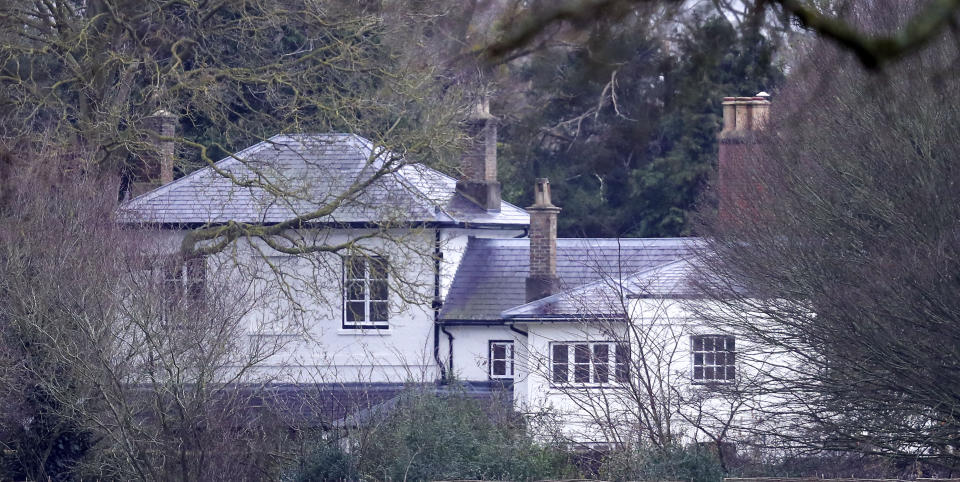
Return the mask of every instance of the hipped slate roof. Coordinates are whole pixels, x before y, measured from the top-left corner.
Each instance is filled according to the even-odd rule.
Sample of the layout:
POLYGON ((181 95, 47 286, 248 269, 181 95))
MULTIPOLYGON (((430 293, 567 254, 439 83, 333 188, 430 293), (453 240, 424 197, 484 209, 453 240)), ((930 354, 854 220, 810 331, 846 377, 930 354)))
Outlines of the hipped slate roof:
MULTIPOLYGON (((450 322, 493 322, 502 320, 504 311, 525 305, 525 280, 529 273, 529 239, 493 239, 471 238, 441 311, 441 319, 450 322)), ((562 238, 557 241, 557 269, 561 291, 571 291, 597 281, 597 287, 612 280, 625 279, 642 271, 665 266, 692 255, 699 243, 694 238, 626 238, 620 239, 562 238)), ((574 303, 564 308, 569 311, 574 303)), ((581 313, 582 307, 576 306, 581 313)))
MULTIPOLYGON (((390 153, 377 151, 369 140, 350 134, 277 135, 217 162, 216 167, 242 181, 259 181, 257 187, 242 187, 210 167, 204 168, 124 203, 119 214, 122 221, 132 223, 179 224, 216 224, 231 221, 268 224, 281 222, 310 213, 326 205, 355 182, 368 178, 390 153), (278 195, 263 188, 264 183, 276 187, 283 195, 278 195)), ((411 164, 378 179, 360 194, 346 201, 331 215, 311 221, 321 223, 438 223, 443 225, 480 224, 522 226, 529 224, 527 212, 503 201, 500 212, 488 212, 455 191, 456 180, 437 171, 419 164, 411 164)))

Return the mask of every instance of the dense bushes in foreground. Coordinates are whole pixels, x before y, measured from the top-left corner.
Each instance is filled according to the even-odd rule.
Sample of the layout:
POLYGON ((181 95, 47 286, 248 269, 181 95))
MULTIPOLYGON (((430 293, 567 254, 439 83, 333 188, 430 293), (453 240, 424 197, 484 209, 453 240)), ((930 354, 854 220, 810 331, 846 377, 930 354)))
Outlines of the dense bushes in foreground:
POLYGON ((686 480, 698 482, 716 482, 724 476, 719 461, 708 452, 694 449, 673 448, 654 450, 628 450, 586 453, 563 445, 538 442, 526 434, 521 419, 496 406, 490 407, 467 397, 418 392, 405 394, 396 406, 382 413, 364 427, 346 432, 341 439, 318 442, 312 451, 291 470, 288 479, 296 481, 331 480, 440 480, 463 479, 504 480, 533 480, 583 477, 597 477, 609 480, 686 480))
POLYGON ((340 440, 323 442, 299 464, 291 478, 295 480, 329 480, 358 478, 380 480, 477 479, 500 480, 525 480, 571 476, 577 473, 571 454, 557 447, 537 443, 525 434, 521 420, 496 406, 488 407, 475 400, 465 397, 418 392, 404 394, 396 406, 378 415, 362 428, 350 431, 340 440))

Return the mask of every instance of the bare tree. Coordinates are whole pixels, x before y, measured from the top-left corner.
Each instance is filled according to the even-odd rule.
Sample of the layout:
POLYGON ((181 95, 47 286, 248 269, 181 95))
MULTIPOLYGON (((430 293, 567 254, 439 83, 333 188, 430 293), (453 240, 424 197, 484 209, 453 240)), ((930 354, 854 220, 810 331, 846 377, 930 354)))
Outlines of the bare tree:
POLYGON ((400 47, 407 39, 403 25, 388 25, 379 17, 350 6, 305 1, 221 3, 66 1, 50 2, 10 1, 0 8, 0 106, 0 146, 8 156, 29 160, 34 152, 53 148, 70 153, 83 168, 124 176, 123 192, 135 183, 163 181, 150 162, 163 156, 163 143, 177 143, 176 171, 186 173, 207 165, 242 187, 259 189, 281 199, 296 199, 303 194, 253 165, 248 166, 259 175, 246 179, 217 168, 214 162, 280 133, 317 132, 355 132, 374 141, 368 170, 323 199, 314 199, 314 208, 293 213, 288 221, 269 227, 241 222, 225 226, 203 226, 190 235, 184 249, 211 252, 245 236, 258 239, 278 251, 339 250, 343 246, 309 245, 288 237, 285 244, 270 241, 290 228, 331 215, 379 179, 404 167, 410 158, 442 165, 464 137, 456 129, 465 112, 455 87, 443 81, 434 65, 400 55, 400 47), (175 117, 177 130, 158 132, 153 123, 158 114, 175 117))
MULTIPOLYGON (((695 371, 692 338, 706 335, 710 338, 734 338, 731 331, 716 333, 687 311, 685 300, 691 294, 674 275, 689 271, 689 261, 683 259, 640 273, 599 273, 599 281, 540 300, 542 311, 557 319, 559 313, 567 313, 561 320, 552 319, 530 329, 530 339, 525 352, 519 355, 529 372, 526 384, 537 384, 528 401, 531 407, 546 407, 564 425, 553 434, 577 442, 599 442, 627 448, 670 449, 692 443, 710 443, 717 447, 742 440, 740 426, 746 422, 747 390, 756 380, 756 372, 744 368, 743 357, 752 351, 746 346, 722 346, 716 351, 722 356, 735 352, 741 361, 727 360, 710 361, 710 375, 695 371)), ((727 453, 717 452, 722 461, 727 453)))
POLYGON ((252 296, 252 284, 238 282, 232 263, 223 270, 201 258, 185 259, 158 248, 156 233, 121 228, 114 216, 116 178, 100 177, 67 168, 51 155, 43 165, 16 165, 15 175, 4 180, 5 204, 0 210, 4 228, 0 229, 0 322, 0 375, 5 380, 0 395, 8 408, 0 425, 6 458, 4 477, 50 478, 68 477, 200 480, 262 478, 276 465, 284 433, 264 420, 270 412, 252 409, 269 377, 250 373, 263 361, 284 348, 279 342, 247 342, 245 317, 258 300, 252 296))
MULTIPOLYGON (((796 0, 760 0, 736 2, 714 0, 710 3, 721 12, 751 27, 770 22, 779 23, 786 29, 791 29, 791 21, 854 54, 861 65, 870 69, 877 69, 922 49, 954 23, 960 3, 953 0, 931 0, 904 22, 890 30, 878 31, 864 28, 838 14, 849 7, 853 2, 820 2, 796 0)), ((620 0, 592 0, 542 4, 534 2, 520 13, 512 11, 501 38, 477 52, 491 59, 498 59, 524 49, 533 44, 554 26, 564 24, 581 25, 599 19, 618 21, 636 14, 637 10, 661 10, 673 15, 685 8, 688 2, 620 0)), ((902 8, 903 4, 896 4, 896 8, 902 8)))
POLYGON ((720 188, 721 216, 712 216, 703 228, 709 243, 703 254, 702 288, 719 310, 701 310, 700 315, 714 323, 735 327, 753 342, 775 352, 779 361, 766 366, 766 381, 755 388, 767 401, 755 408, 768 422, 762 433, 776 448, 849 451, 932 460, 954 467, 957 462, 958 342, 958 225, 956 128, 960 114, 957 108, 956 43, 947 36, 879 76, 846 66, 844 53, 817 43, 807 60, 794 70, 791 83, 776 100, 768 133, 758 136, 745 156, 741 172, 730 173, 745 189, 737 202, 720 188))

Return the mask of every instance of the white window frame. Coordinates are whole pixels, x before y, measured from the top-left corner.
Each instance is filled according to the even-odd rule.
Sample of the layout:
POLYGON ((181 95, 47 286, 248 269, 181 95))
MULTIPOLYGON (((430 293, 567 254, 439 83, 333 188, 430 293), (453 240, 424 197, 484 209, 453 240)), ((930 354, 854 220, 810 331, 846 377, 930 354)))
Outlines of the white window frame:
POLYGON ((720 334, 695 334, 690 336, 691 367, 690 376, 692 383, 705 385, 710 384, 729 384, 735 382, 738 371, 736 367, 736 339, 734 335, 720 334), (718 377, 717 373, 723 373, 723 377, 718 377), (720 346, 718 343, 722 344, 722 349, 716 349, 720 346))
POLYGON ((615 387, 628 383, 631 375, 631 351, 629 343, 625 342, 611 341, 590 342, 586 341, 558 341, 549 343, 549 359, 548 376, 551 387, 579 387, 586 388, 615 387), (565 365, 566 376, 564 380, 559 380, 558 366, 565 365), (599 353, 606 349, 606 361, 602 365, 597 362, 599 353), (560 347, 566 347, 566 353, 565 360, 558 360, 560 347), (583 347, 587 347, 587 359, 585 363, 582 358, 583 347), (582 379, 584 367, 588 370, 586 380, 582 379), (600 380, 605 377, 599 375, 605 372, 606 381, 600 380))
POLYGON ((343 261, 343 285, 342 330, 389 330, 389 266, 387 257, 375 256, 344 256, 343 261), (358 320, 348 320, 351 305, 355 307, 362 302, 363 312, 363 318, 358 320), (371 299, 373 283, 383 282, 384 298, 371 299), (362 279, 353 277, 352 266, 355 259, 364 264, 362 279), (383 278, 372 278, 372 263, 382 263, 383 269, 383 278), (371 314, 375 304, 382 305, 383 320, 371 320, 371 314), (362 297, 351 297, 351 287, 359 282, 362 297))
POLYGON ((161 278, 161 288, 170 302, 175 303, 187 298, 195 302, 204 300, 206 292, 206 256, 199 256, 183 259, 177 256, 169 256, 164 259, 160 268, 161 278))
POLYGON ((490 340, 488 351, 488 374, 490 379, 513 379, 515 371, 515 352, 513 340, 490 340), (504 374, 494 374, 495 362, 501 360, 496 358, 494 353, 495 347, 504 347, 504 357, 502 360, 504 363, 504 374))

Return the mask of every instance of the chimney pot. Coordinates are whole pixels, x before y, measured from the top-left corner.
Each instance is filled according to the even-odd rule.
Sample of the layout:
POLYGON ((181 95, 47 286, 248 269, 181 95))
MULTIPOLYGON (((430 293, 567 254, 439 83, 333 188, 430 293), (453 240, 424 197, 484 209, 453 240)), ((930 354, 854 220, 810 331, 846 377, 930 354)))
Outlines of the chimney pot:
POLYGON ((730 204, 742 207, 750 200, 755 200, 758 194, 748 186, 754 185, 748 178, 752 172, 749 165, 751 145, 756 142, 755 134, 765 129, 768 120, 770 104, 770 95, 764 91, 752 97, 723 97, 723 127, 718 136, 719 143, 718 162, 719 171, 718 188, 720 214, 723 218, 730 204))
POLYGON ((144 119, 145 130, 149 132, 145 136, 145 142, 152 143, 154 147, 149 152, 142 156, 140 165, 134 166, 132 176, 132 185, 130 189, 130 195, 134 197, 173 181, 173 176, 175 157, 175 143, 171 138, 175 136, 177 117, 166 110, 160 109, 144 119))
POLYGON ((556 267, 557 259, 557 216, 561 209, 553 205, 551 200, 549 179, 543 178, 538 178, 535 185, 534 204, 526 209, 530 214, 530 225, 529 238, 530 242, 529 261, 530 268, 529 275, 526 280, 526 297, 527 303, 550 295, 557 291, 559 284, 556 267))

